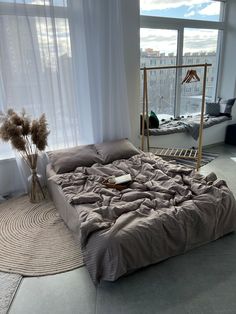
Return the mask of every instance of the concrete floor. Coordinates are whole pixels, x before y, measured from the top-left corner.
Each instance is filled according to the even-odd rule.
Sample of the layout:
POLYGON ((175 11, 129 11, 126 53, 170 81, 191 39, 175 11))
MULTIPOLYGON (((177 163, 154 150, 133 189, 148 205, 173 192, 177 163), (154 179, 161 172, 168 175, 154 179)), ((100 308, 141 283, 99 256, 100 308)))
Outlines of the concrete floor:
MULTIPOLYGON (((36 278, 24 278, 10 308, 10 314, 80 314, 162 314, 169 313, 173 314, 184 313, 195 314, 216 313, 223 314, 236 313, 236 234, 230 234, 216 241, 184 254, 146 268, 112 283, 103 283, 95 288, 85 267, 61 274, 36 278)), ((201 169, 203 175, 213 171, 221 178, 226 180, 229 186, 236 197, 236 146, 220 145, 207 150, 221 154, 218 158, 201 169)))

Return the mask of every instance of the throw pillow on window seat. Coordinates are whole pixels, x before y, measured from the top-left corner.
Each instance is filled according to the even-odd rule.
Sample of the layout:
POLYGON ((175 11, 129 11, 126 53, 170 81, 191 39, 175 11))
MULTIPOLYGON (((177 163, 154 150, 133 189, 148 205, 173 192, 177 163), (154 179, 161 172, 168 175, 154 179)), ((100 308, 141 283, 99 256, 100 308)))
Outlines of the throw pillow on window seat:
POLYGON ((154 111, 151 111, 149 118, 149 128, 151 129, 155 128, 159 128, 159 120, 154 111))
POLYGON ((206 102, 206 106, 205 113, 211 116, 219 116, 220 114, 220 103, 219 101, 217 102, 206 102))
MULTIPOLYGON (((155 113, 156 112, 151 111, 150 115, 149 116, 149 127, 150 129, 159 128, 159 120, 155 113)), ((140 135, 142 132, 142 114, 140 114, 140 135)), ((145 119, 144 123, 144 127, 145 131, 147 128, 147 124, 145 119)))
POLYGON ((223 116, 231 117, 232 108, 234 104, 236 98, 231 98, 233 99, 224 100, 220 100, 220 115, 223 116))

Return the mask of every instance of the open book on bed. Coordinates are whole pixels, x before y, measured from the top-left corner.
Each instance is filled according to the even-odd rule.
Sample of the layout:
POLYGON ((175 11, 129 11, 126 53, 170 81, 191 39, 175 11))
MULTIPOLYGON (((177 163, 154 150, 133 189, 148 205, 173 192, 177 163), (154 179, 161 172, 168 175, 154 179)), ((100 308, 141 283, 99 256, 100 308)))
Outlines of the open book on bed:
POLYGON ((125 175, 123 175, 116 177, 114 176, 108 177, 107 182, 113 184, 120 184, 127 183, 131 181, 132 181, 131 175, 129 174, 125 175))

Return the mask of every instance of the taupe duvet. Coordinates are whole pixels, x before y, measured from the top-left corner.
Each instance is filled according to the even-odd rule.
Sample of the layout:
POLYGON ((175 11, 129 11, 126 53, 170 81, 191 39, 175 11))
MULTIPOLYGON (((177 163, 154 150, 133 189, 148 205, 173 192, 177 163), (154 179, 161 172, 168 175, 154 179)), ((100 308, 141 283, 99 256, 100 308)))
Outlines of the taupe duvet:
POLYGON ((74 172, 52 176, 52 180, 61 186, 67 200, 75 207, 79 214, 80 236, 85 263, 93 281, 97 283, 101 280, 113 281, 125 274, 175 255, 181 254, 191 249, 216 239, 236 229, 236 202, 231 192, 224 181, 218 180, 212 182, 197 174, 191 169, 175 164, 167 162, 150 153, 132 156, 129 160, 119 160, 107 165, 95 164, 91 167, 78 167, 74 172), (127 173, 131 174, 133 181, 128 188, 122 191, 105 187, 102 183, 105 177, 112 175, 119 176, 127 173))

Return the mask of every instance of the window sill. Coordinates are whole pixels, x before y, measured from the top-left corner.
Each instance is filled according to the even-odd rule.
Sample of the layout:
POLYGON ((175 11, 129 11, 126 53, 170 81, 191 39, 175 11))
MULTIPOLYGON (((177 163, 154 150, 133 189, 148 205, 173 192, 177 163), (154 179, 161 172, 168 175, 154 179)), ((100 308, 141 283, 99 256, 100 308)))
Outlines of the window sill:
POLYGON ((0 157, 0 165, 2 163, 14 161, 15 159, 15 157, 11 156, 13 157, 0 157))

